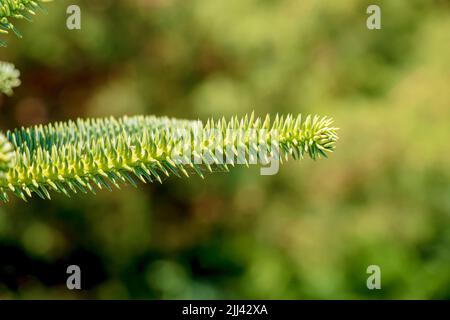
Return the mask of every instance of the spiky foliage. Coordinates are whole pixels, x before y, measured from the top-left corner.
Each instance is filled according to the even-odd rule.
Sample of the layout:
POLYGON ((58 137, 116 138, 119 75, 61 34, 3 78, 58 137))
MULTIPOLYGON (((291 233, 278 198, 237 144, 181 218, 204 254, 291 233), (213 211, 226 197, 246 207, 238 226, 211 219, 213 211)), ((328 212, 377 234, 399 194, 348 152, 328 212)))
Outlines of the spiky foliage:
POLYGON ((14 165, 15 153, 12 145, 6 138, 3 134, 0 134, 0 179, 5 179, 7 173, 14 165))
POLYGON ((224 155, 230 150, 237 156, 239 150, 244 150, 246 160, 253 150, 259 152, 264 148, 269 156, 287 159, 289 155, 299 160, 306 155, 314 159, 326 155, 334 149, 337 129, 331 126, 332 120, 326 117, 308 116, 303 122, 301 116, 276 117, 272 123, 268 115, 264 120, 252 116, 240 119, 234 118, 228 121, 222 119, 217 121, 209 120, 205 125, 198 121, 178 120, 164 117, 144 116, 81 120, 18 129, 7 132, 7 138, 15 151, 14 164, 0 180, 0 199, 8 201, 7 191, 11 191, 24 200, 34 192, 41 197, 50 199, 51 190, 70 196, 70 192, 95 192, 94 185, 101 189, 113 185, 120 189, 120 183, 129 183, 136 186, 133 176, 144 182, 161 181, 163 177, 172 175, 189 177, 192 172, 204 177, 204 172, 212 172, 216 169, 228 171, 228 165, 236 165, 236 159, 226 162, 222 159, 218 159, 217 155, 224 155), (267 132, 256 140, 251 137, 255 130, 267 132), (277 133, 279 147, 275 149, 270 137, 277 133), (191 140, 182 139, 181 131, 187 132, 191 140), (195 157, 199 157, 202 163, 196 163, 195 157), (192 153, 185 152, 188 148, 192 153))
POLYGON ((13 91, 13 88, 18 87, 21 83, 19 78, 20 76, 20 72, 16 69, 14 65, 10 63, 0 61, 0 92, 1 92, 7 95, 12 95, 13 91))
MULTIPOLYGON (((17 36, 21 37, 21 35, 15 27, 11 20, 12 18, 17 19, 24 19, 32 22, 31 16, 35 15, 38 10, 43 10, 40 3, 52 1, 50 0, 0 0, 0 33, 8 33, 11 29, 17 36)), ((0 45, 4 46, 7 44, 3 41, 0 41, 0 45)))

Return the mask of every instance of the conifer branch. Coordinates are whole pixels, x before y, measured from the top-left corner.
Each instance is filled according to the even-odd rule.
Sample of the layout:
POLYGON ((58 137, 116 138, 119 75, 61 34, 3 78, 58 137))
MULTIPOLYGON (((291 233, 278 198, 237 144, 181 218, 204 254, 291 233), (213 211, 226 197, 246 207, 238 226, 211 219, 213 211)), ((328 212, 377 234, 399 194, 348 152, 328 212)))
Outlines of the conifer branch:
POLYGON ((8 141, 4 135, 0 133, 0 180, 1 180, 5 179, 7 173, 12 167, 14 163, 15 153, 12 144, 8 141))
MULTIPOLYGON (((53 0, 0 0, 0 33, 8 34, 10 30, 14 32, 19 38, 21 35, 14 25, 11 20, 14 19, 24 19, 28 21, 32 21, 32 16, 35 15, 38 10, 44 11, 41 5, 44 2, 49 2, 53 0)), ((4 46, 7 44, 5 42, 0 40, 0 46, 4 46)))
POLYGON ((202 177, 207 172, 212 172, 217 170, 228 171, 230 165, 243 164, 247 165, 252 162, 252 157, 263 154, 261 161, 267 161, 268 157, 287 160, 289 156, 299 160, 308 155, 312 159, 327 157, 327 153, 332 152, 337 139, 336 128, 332 127, 332 119, 325 117, 309 116, 302 120, 302 116, 275 117, 273 123, 268 115, 263 120, 252 115, 239 119, 235 117, 229 120, 208 120, 206 124, 196 121, 181 120, 148 116, 81 120, 17 129, 7 133, 7 141, 3 140, 1 144, 0 163, 4 173, 0 180, 0 200, 8 201, 8 190, 26 201, 34 193, 44 199, 50 199, 50 191, 60 192, 68 196, 73 192, 95 192, 94 187, 111 189, 111 185, 120 188, 120 184, 131 184, 136 186, 135 178, 145 182, 162 181, 162 177, 167 177, 172 175, 189 177, 192 172, 202 177), (235 158, 224 160, 230 151, 234 157, 244 156, 242 163, 235 158), (254 132, 264 132, 255 139, 254 132))

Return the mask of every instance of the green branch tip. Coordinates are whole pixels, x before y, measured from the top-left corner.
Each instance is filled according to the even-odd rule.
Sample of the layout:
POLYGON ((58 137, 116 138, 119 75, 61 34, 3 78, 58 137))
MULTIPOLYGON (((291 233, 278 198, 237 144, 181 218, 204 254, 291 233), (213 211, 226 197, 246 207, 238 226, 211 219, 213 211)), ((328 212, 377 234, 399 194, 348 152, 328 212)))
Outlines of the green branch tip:
MULTIPOLYGON (((12 31, 19 37, 21 37, 21 35, 14 25, 11 20, 14 19, 24 19, 28 21, 32 21, 32 16, 34 16, 38 10, 43 11, 45 10, 41 7, 41 3, 53 1, 51 0, 0 0, 0 33, 6 34, 12 31)), ((6 46, 6 42, 0 40, 0 46, 6 46)))
POLYGON ((120 188, 120 184, 130 184, 136 186, 135 178, 145 182, 162 182, 163 178, 173 175, 180 177, 196 174, 203 178, 206 172, 228 171, 230 166, 256 164, 268 164, 271 159, 281 162, 290 158, 301 159, 307 156, 313 159, 324 157, 333 150, 337 139, 337 128, 332 127, 333 120, 327 117, 311 116, 277 116, 272 122, 269 115, 264 118, 255 118, 253 113, 242 118, 234 117, 228 120, 224 118, 217 120, 211 119, 206 122, 174 119, 165 117, 140 116, 69 121, 18 129, 9 132, 0 141, 0 164, 2 172, 0 179, 0 199, 8 202, 8 191, 25 200, 34 193, 44 199, 50 199, 50 192, 54 191, 68 195, 79 192, 95 192, 94 186, 99 189, 115 187, 120 188))

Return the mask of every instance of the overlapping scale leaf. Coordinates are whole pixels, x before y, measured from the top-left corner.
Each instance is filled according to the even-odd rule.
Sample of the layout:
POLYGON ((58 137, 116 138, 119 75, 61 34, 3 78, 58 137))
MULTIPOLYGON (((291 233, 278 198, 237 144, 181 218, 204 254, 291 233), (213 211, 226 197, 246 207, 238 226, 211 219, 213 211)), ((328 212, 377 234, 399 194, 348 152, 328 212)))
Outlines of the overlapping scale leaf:
POLYGON ((227 171, 230 165, 256 163, 256 156, 263 150, 266 155, 280 159, 291 157, 301 159, 306 155, 314 159, 327 156, 333 149, 337 139, 336 128, 332 127, 332 120, 326 117, 308 116, 303 121, 301 116, 275 117, 273 122, 268 115, 265 119, 256 118, 252 115, 241 118, 210 120, 203 124, 199 121, 182 120, 151 116, 138 116, 132 117, 78 120, 18 129, 7 133, 8 144, 14 151, 14 163, 0 179, 0 199, 7 201, 9 191, 25 200, 34 193, 43 198, 50 198, 52 191, 67 194, 82 192, 93 192, 97 189, 110 189, 114 186, 118 188, 123 184, 137 185, 137 180, 144 182, 162 181, 165 177, 173 175, 186 177, 194 173, 204 177, 206 172, 227 171))

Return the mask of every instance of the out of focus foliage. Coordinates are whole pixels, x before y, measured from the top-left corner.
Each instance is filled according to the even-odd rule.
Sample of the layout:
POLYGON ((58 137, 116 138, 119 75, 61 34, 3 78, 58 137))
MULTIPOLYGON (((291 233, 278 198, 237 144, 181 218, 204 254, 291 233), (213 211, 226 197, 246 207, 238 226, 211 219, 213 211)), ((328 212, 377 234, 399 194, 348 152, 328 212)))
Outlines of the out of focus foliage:
POLYGON ((259 176, 259 169, 238 169, 227 175, 216 174, 207 180, 169 178, 163 184, 70 198, 57 197, 51 202, 34 199, 26 204, 17 200, 0 207, 0 298, 431 298, 450 298, 450 156, 448 152, 450 108, 450 3, 442 0, 359 1, 235 0, 138 0, 78 1, 82 11, 82 30, 70 31, 65 28, 67 0, 47 4, 48 14, 29 25, 17 23, 25 39, 8 36, 8 48, 0 50, 0 59, 14 62, 22 72, 22 85, 11 99, 2 97, 0 124, 5 129, 77 117, 146 114, 192 118, 246 113, 254 109, 259 114, 280 112, 329 114, 341 129, 337 152, 328 162, 290 162, 275 176, 259 176), (68 291, 65 286, 67 265, 78 264, 82 271, 82 291, 68 291), (375 3, 382 8, 382 30, 366 29, 366 7, 375 3), (366 267, 373 264, 381 266, 382 290, 368 291, 366 267))
POLYGON ((14 88, 20 85, 20 72, 16 69, 15 68, 13 64, 5 62, 0 61, 0 92, 7 95, 12 95, 13 91, 13 87, 14 88))

